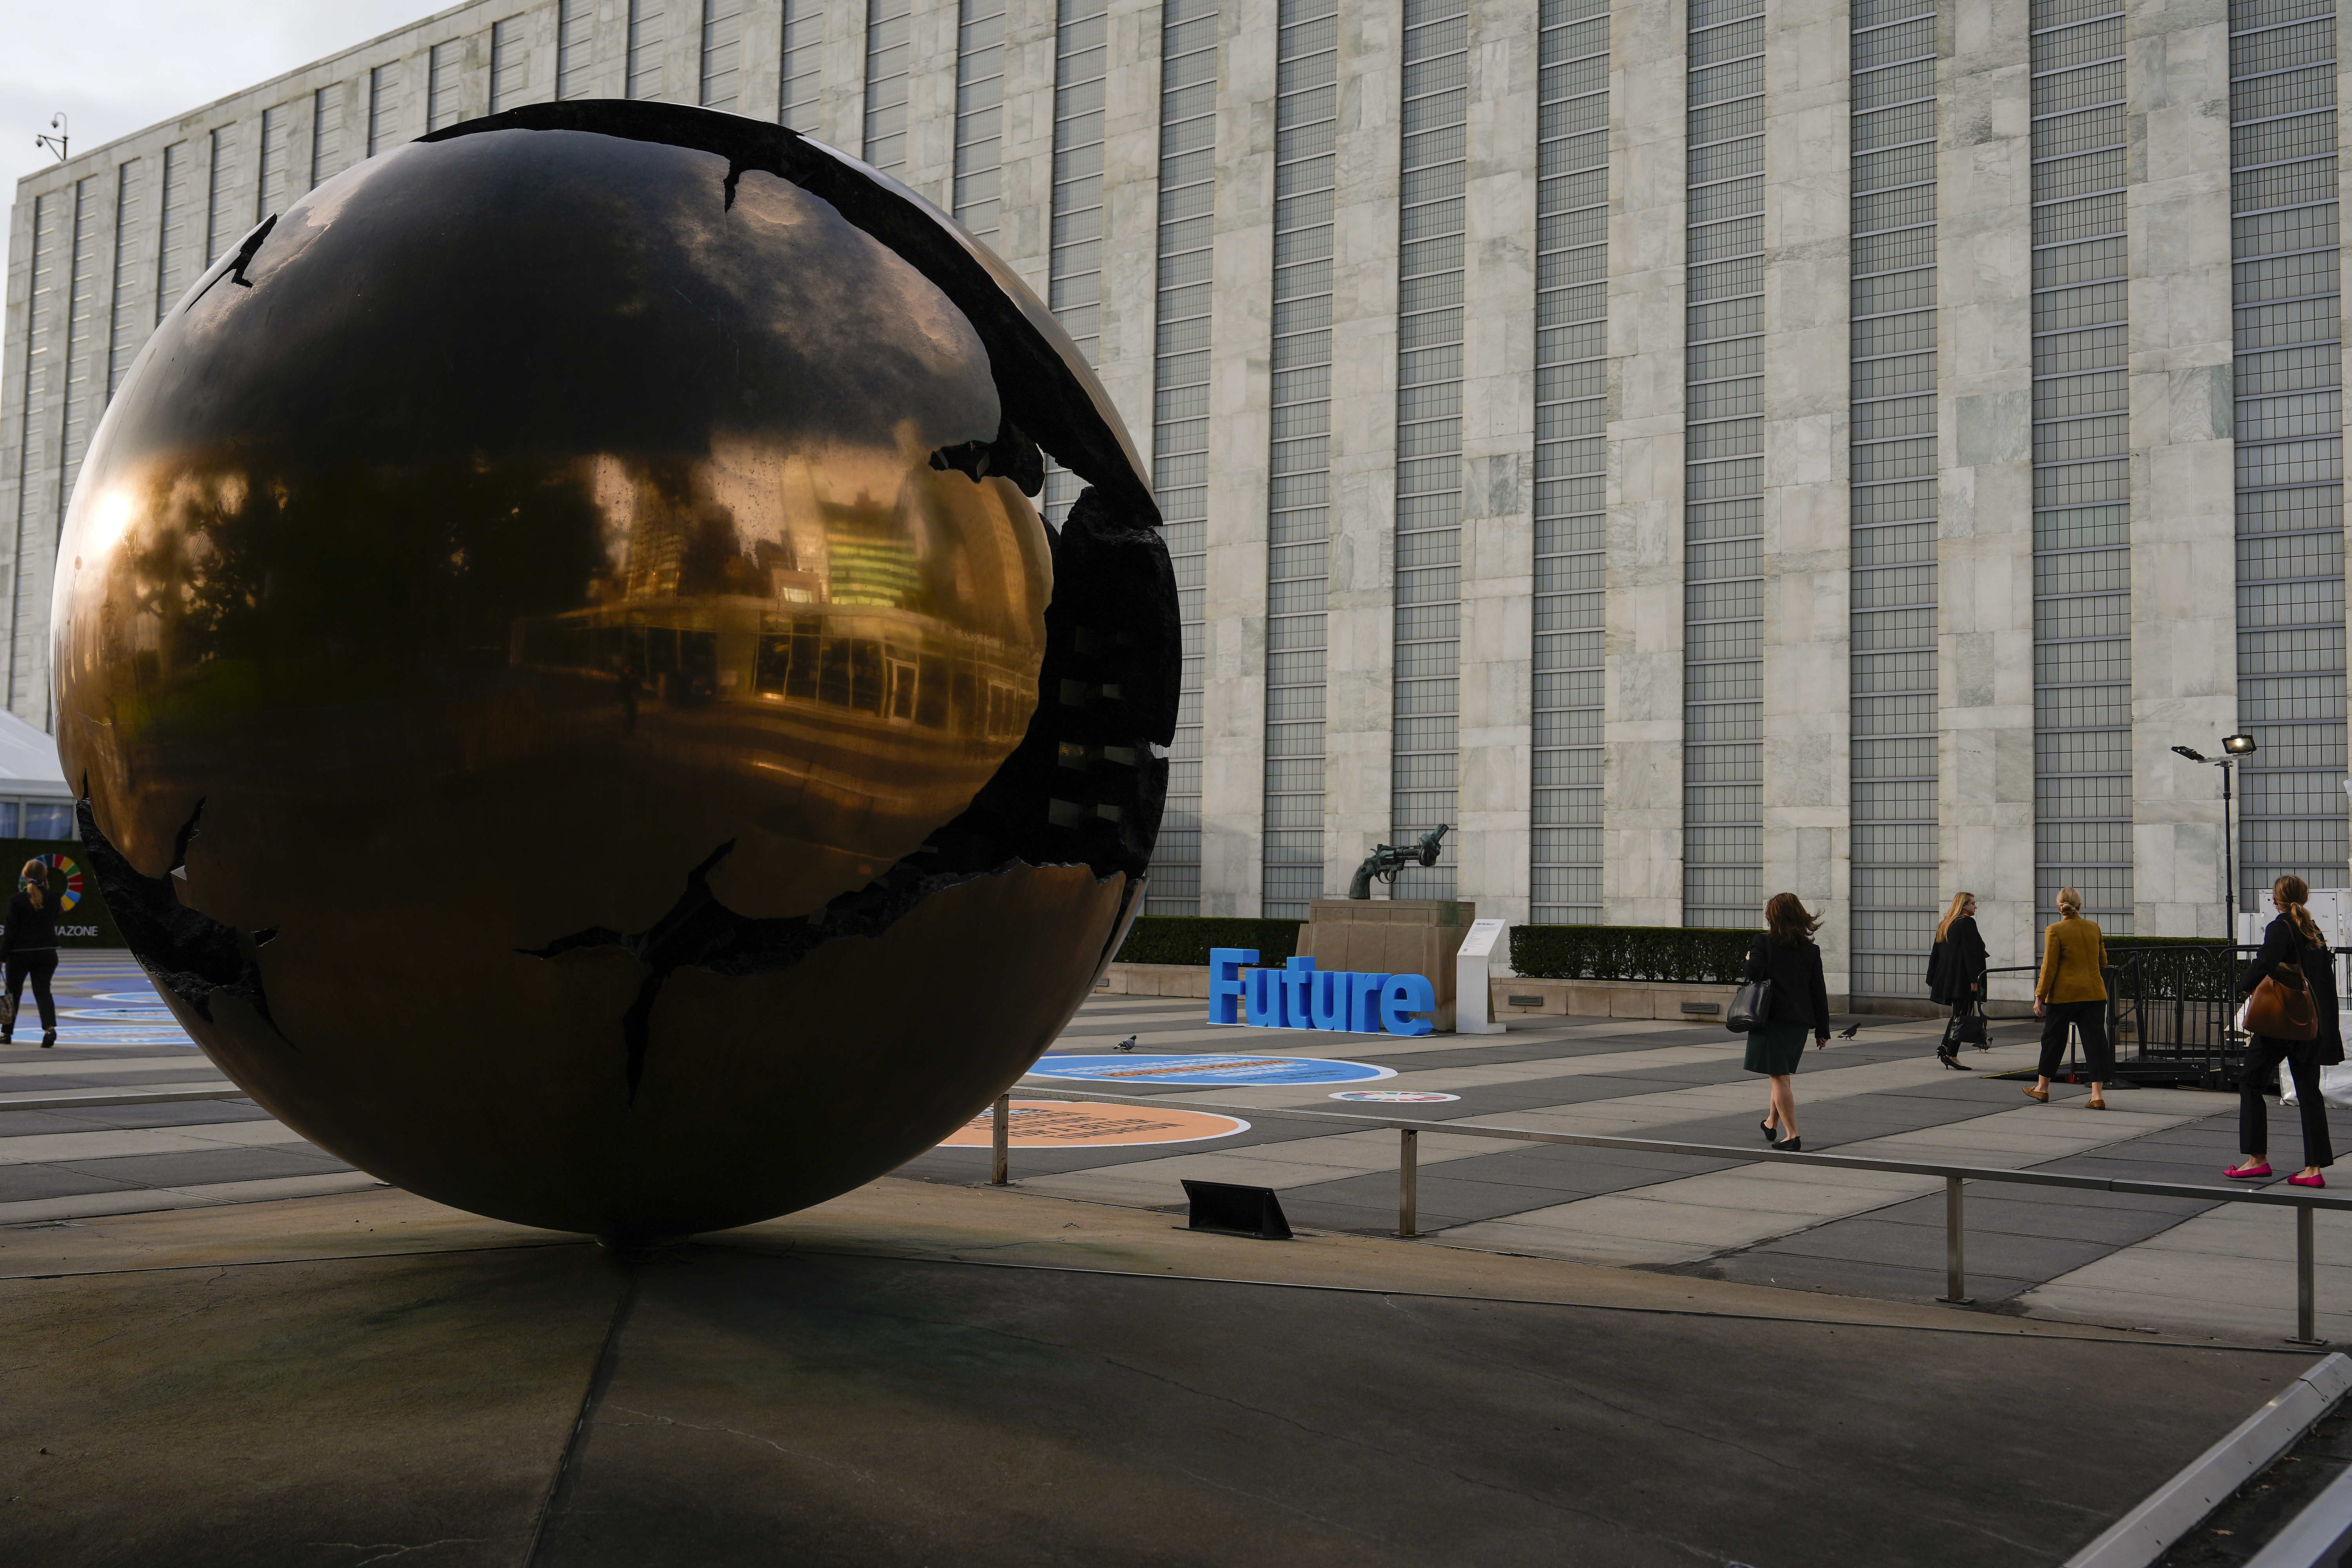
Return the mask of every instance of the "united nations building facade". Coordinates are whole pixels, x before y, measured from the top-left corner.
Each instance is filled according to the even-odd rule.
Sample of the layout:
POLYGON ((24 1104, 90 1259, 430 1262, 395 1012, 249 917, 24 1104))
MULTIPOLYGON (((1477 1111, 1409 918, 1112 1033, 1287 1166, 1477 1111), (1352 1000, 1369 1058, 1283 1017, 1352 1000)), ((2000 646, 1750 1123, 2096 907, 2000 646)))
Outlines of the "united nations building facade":
MULTIPOLYGON (((258 222, 355 162, 457 121, 555 98, 646 97, 777 121, 859 155, 952 213, 1031 282, 1091 359, 1152 465, 1185 615, 1184 699, 1150 910, 1300 917, 1373 847, 1451 824, 1444 864, 1400 878, 1399 896, 1465 898, 1515 921, 1751 926, 1777 889, 1824 907, 1831 990, 1913 995, 1929 929, 1955 889, 1975 891, 1996 963, 2025 962, 2063 885, 2112 933, 2218 933, 2223 889, 2220 774, 2174 753, 2253 737, 2236 780, 2239 882, 2347 882, 2346 706, 2336 15, 2333 0, 504 0, 460 6, 21 181, 8 234, 0 506, 9 519, 7 706, 48 725, 47 631, 55 540, 87 441, 151 327, 258 222)), ((1054 518, 1074 499, 1054 474, 1042 501, 1054 518)))

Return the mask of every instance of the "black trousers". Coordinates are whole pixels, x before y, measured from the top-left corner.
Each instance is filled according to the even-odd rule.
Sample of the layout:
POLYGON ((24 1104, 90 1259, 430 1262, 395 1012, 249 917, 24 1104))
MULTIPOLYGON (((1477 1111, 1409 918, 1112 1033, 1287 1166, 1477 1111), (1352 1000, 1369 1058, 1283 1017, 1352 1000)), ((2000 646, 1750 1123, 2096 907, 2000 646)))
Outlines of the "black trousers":
POLYGON ((2065 1054, 2069 1026, 2079 1030, 2090 1080, 2103 1084, 2113 1079, 2114 1054, 2105 1031, 2105 1001, 2046 1003, 2038 1073, 2044 1078, 2054 1077, 2065 1054))
POLYGON ((2273 1069, 2284 1065, 2295 1088, 2306 1164, 2324 1167, 2333 1163, 2332 1142, 2325 1107, 2318 1089, 2319 1068, 2309 1042, 2293 1042, 2254 1036, 2240 1076, 2240 1152, 2267 1158, 2267 1110, 2263 1088, 2273 1069), (2294 1049, 2298 1044, 2306 1047, 2299 1056, 2294 1049))
POLYGON ((30 979, 45 1032, 56 1030, 56 1010, 51 993, 51 978, 58 967, 58 954, 53 948, 10 953, 5 959, 5 971, 7 1003, 7 1026, 12 1032, 26 981, 30 979))

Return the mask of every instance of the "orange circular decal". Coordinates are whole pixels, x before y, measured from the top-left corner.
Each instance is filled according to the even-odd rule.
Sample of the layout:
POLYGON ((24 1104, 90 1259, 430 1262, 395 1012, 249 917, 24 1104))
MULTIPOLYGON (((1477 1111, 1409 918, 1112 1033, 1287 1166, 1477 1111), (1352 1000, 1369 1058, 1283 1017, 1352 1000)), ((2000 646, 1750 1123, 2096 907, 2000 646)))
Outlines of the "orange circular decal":
MULTIPOLYGON (((1249 1122, 1234 1117, 1185 1110, 1157 1110, 1051 1100, 1018 1100, 1011 1101, 1010 1147, 1032 1149, 1079 1149, 1185 1142, 1229 1136, 1249 1129, 1249 1122)), ((941 1143, 942 1148, 986 1148, 992 1146, 993 1110, 984 1110, 941 1143)))

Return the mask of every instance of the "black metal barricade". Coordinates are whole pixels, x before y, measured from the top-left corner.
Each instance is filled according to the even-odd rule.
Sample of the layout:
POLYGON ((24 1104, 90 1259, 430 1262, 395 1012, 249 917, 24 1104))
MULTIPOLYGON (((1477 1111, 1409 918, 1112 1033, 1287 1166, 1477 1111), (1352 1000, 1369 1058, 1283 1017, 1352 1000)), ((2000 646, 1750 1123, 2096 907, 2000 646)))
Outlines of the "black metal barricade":
MULTIPOLYGON (((2105 977, 2109 996, 2108 1026, 2116 1055, 2117 1078, 2141 1083, 2191 1083, 2212 1089, 2234 1089, 2246 1048, 2246 1039, 2233 1028, 2242 971, 2258 949, 2219 943, 2112 948, 2105 977)), ((2075 1067, 2075 1053, 2070 1051, 2070 1068, 2075 1067)))

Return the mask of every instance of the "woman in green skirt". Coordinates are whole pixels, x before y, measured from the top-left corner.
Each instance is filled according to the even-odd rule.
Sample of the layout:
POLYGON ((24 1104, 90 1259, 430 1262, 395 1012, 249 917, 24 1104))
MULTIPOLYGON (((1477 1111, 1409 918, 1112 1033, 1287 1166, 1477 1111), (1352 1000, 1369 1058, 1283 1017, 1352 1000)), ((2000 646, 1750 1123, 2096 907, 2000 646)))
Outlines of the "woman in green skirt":
POLYGON ((1769 1106, 1761 1126, 1766 1140, 1777 1149, 1797 1152, 1802 1147, 1794 1115, 1793 1076, 1800 1065, 1808 1032, 1814 1037, 1817 1048, 1827 1046, 1827 997, 1821 952, 1811 939, 1820 922, 1793 893, 1780 892, 1765 907, 1766 931, 1756 938, 1746 955, 1746 981, 1770 981, 1768 1017, 1747 1035, 1745 1069, 1769 1076, 1769 1106))

